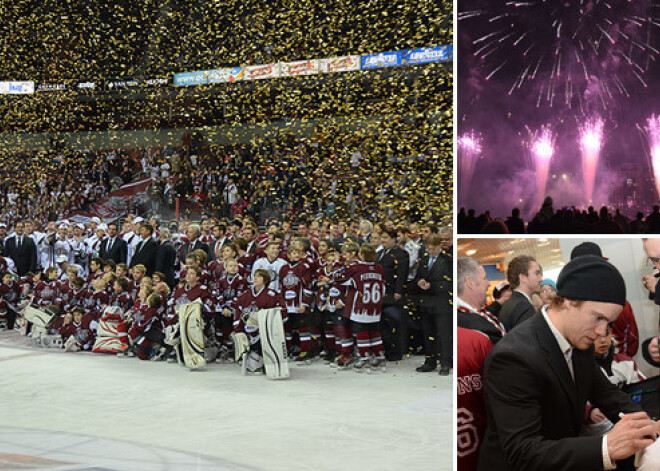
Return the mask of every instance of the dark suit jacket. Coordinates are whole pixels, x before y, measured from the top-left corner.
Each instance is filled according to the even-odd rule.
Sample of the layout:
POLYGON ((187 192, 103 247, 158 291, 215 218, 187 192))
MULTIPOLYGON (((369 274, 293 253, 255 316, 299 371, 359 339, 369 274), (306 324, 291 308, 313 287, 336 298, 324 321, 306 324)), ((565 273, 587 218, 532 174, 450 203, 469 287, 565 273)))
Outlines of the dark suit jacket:
POLYGON ((509 332, 520 323, 534 316, 536 312, 533 305, 530 302, 523 294, 514 290, 512 296, 503 304, 498 316, 498 317, 503 324, 507 332, 509 332))
POLYGON ((116 263, 126 263, 127 257, 127 242, 117 235, 109 253, 107 250, 107 247, 109 243, 109 238, 104 240, 101 244, 99 252, 99 257, 104 260, 112 260, 116 263))
POLYGON ((14 236, 6 240, 4 248, 4 252, 5 256, 10 258, 14 261, 18 275, 23 276, 28 272, 36 273, 37 269, 37 249, 33 239, 30 237, 24 235, 22 244, 19 251, 16 245, 16 237, 14 236))
POLYGON ((446 254, 441 253, 438 257, 429 271, 428 267, 429 259, 428 255, 424 256, 419 262, 418 268, 415 279, 411 284, 411 292, 420 296, 420 303, 422 307, 429 310, 443 312, 451 312, 451 306, 450 302, 453 283, 453 262, 451 257, 446 254), (418 282, 423 279, 431 284, 429 290, 423 290, 418 287, 418 282))
POLYGON ((631 413, 642 409, 628 396, 609 382, 595 362, 593 348, 583 351, 574 348, 572 358, 575 382, 571 377, 567 364, 556 340, 543 316, 539 314, 506 335, 493 349, 485 363, 485 397, 488 426, 481 449, 478 467, 478 471, 530 470, 541 471, 602 469, 602 436, 580 437, 587 400, 600 409, 613 422, 619 421, 618 412, 631 413))
POLYGON ((131 260, 130 267, 140 264, 144 265, 146 268, 146 275, 151 276, 155 270, 158 243, 150 236, 145 242, 143 241, 136 246, 135 252, 131 260))
POLYGON ((358 243, 358 245, 361 245, 362 243, 358 236, 352 235, 348 237, 343 236, 337 237, 333 239, 333 244, 335 248, 337 251, 341 251, 341 248, 342 244, 348 240, 358 243))
POLYGON ((403 299, 395 302, 393 296, 395 293, 404 295, 409 271, 409 254, 405 250, 396 246, 387 252, 384 248, 378 252, 376 258, 376 262, 383 266, 385 272, 386 284, 386 295, 383 302, 384 305, 403 304, 403 299))
POLYGON ((176 256, 176 250, 170 241, 165 241, 165 242, 157 246, 155 271, 162 272, 165 276, 165 280, 169 287, 173 287, 175 282, 176 256))
POLYGON ((208 254, 209 250, 209 246, 205 243, 201 242, 198 237, 193 243, 187 241, 181 248, 181 263, 185 263, 185 258, 187 254, 195 250, 201 249, 208 254))

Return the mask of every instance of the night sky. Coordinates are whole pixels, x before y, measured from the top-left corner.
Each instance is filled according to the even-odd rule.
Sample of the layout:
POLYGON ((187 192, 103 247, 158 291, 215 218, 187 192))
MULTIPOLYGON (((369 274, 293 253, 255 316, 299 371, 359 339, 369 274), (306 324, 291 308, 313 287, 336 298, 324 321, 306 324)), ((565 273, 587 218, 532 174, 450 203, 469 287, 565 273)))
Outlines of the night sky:
MULTIPOLYGON (((555 199, 555 208, 563 206, 585 206, 577 128, 589 117, 600 116, 604 121, 604 138, 592 205, 614 203, 612 189, 625 180, 625 163, 637 164, 651 173, 645 134, 640 131, 650 115, 660 113, 660 27, 644 20, 652 17, 660 26, 660 1, 650 1, 531 1, 517 7, 504 1, 484 0, 459 0, 457 29, 458 47, 458 135, 474 130, 482 136, 482 157, 478 163, 466 198, 457 205, 482 211, 489 208, 494 216, 508 216, 512 207, 519 206, 527 216, 533 213, 536 188, 532 161, 523 144, 531 131, 548 124, 556 137, 556 147, 545 192, 555 199)), ((629 214, 638 208, 647 213, 649 200, 641 198, 626 210, 629 214)))

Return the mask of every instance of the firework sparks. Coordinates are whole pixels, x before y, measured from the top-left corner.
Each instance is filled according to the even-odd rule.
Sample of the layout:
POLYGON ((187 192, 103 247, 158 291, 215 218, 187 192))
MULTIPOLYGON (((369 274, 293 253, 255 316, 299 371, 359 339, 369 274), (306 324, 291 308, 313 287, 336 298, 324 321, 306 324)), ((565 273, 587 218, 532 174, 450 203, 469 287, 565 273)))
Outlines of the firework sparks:
MULTIPOLYGON (((613 98, 609 90, 616 90, 623 96, 629 96, 623 81, 647 88, 648 82, 645 76, 650 62, 658 55, 658 48, 651 43, 651 31, 656 31, 660 25, 657 16, 658 0, 623 1, 619 2, 602 1, 556 2, 544 0, 523 2, 510 1, 499 3, 496 10, 487 7, 458 13, 458 21, 469 21, 482 26, 480 34, 472 40, 472 54, 480 60, 485 80, 492 80, 498 77, 508 83, 509 95, 535 81, 538 92, 538 106, 542 102, 552 107, 561 101, 565 107, 572 108, 576 98, 592 80, 602 82, 601 91, 606 95, 599 100, 605 108, 613 98)), ((577 100, 578 107, 582 107, 582 102, 577 100)))
POLYGON ((582 158, 582 166, 586 200, 587 204, 590 204, 593 196, 595 177, 603 139, 603 121, 599 118, 595 118, 586 122, 580 129, 580 143, 582 158))
POLYGON ((476 165, 477 160, 480 158, 482 149, 481 142, 481 137, 471 132, 458 137, 457 143, 459 158, 458 162, 459 168, 459 190, 461 197, 461 202, 466 195, 467 196, 476 165))
POLYGON ((537 193, 537 198, 539 206, 545 196, 546 184, 552 157, 554 153, 554 136, 549 128, 543 128, 539 131, 534 133, 530 132, 529 146, 536 173, 537 193))
POLYGON ((654 174, 656 189, 660 196, 660 116, 652 115, 647 121, 647 126, 646 128, 648 139, 650 154, 650 159, 654 174))

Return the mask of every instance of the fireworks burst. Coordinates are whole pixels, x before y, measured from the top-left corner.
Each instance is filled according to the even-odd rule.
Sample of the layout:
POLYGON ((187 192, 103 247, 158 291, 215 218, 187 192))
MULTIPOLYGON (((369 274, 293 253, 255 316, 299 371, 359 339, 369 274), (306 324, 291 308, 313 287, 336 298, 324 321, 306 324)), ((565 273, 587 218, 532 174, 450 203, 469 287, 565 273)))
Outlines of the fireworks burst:
POLYGON ((586 203, 590 205, 593 194, 595 177, 603 139, 603 121, 599 118, 593 118, 580 127, 580 143, 582 158, 583 179, 585 186, 586 203))
POLYGON ((660 51, 652 44, 652 33, 660 27, 658 0, 536 0, 498 2, 497 11, 482 9, 459 12, 459 21, 477 21, 483 34, 472 41, 472 53, 482 61, 484 77, 487 81, 497 76, 510 82, 509 95, 523 87, 526 83, 534 81, 537 88, 536 103, 538 108, 543 102, 552 107, 560 102, 570 108, 576 103, 583 112, 583 101, 595 92, 604 108, 610 100, 619 95, 628 96, 631 80, 647 88, 645 75, 650 63, 660 51))
POLYGON ((458 153, 459 161, 458 159, 460 201, 464 201, 464 197, 467 196, 476 165, 477 160, 480 158, 482 149, 481 144, 482 140, 480 136, 476 135, 473 131, 459 137, 457 141, 458 153))
POLYGON ((549 128, 543 128, 539 131, 535 132, 530 132, 530 137, 528 145, 530 150, 536 173, 537 195, 538 207, 544 199, 548 174, 552 157, 554 153, 554 136, 549 128))
POLYGON ((660 116, 652 115, 647 121, 646 131, 648 140, 651 164, 654 174, 656 189, 660 196, 660 116))

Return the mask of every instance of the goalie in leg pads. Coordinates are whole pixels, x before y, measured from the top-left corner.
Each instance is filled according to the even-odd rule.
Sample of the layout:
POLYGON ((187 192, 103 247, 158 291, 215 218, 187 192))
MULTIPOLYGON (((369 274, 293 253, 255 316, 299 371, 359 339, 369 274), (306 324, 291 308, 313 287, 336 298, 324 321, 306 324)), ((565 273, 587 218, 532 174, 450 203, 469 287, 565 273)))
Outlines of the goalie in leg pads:
POLYGON ((204 326, 201 313, 202 307, 201 301, 191 303, 178 305, 176 309, 179 317, 180 335, 180 346, 185 366, 192 370, 201 368, 207 365, 204 354, 204 336, 203 332, 204 326))
POLYGON ((57 306, 50 306, 44 309, 28 304, 22 312, 24 318, 32 327, 31 331, 33 344, 36 346, 51 346, 54 341, 54 337, 59 337, 61 341, 59 333, 49 335, 49 327, 56 319, 59 309, 57 306))
MULTIPOLYGON (((252 365, 260 368, 256 355, 266 355, 265 364, 268 377, 288 377, 288 364, 286 360, 286 347, 284 341, 282 314, 284 305, 280 294, 267 287, 270 282, 270 274, 265 270, 259 269, 254 272, 254 287, 246 291, 238 297, 235 306, 234 323, 235 343, 241 334, 246 334, 250 345, 250 354, 246 359, 244 355, 244 372, 252 365), (262 319, 257 313, 262 310, 270 310, 271 314, 265 317, 263 323, 258 322, 262 319), (281 346, 284 345, 283 357, 281 358, 281 346), (281 333, 281 342, 277 336, 278 332, 281 333), (260 332, 265 326, 266 330, 260 332), (275 318, 273 313, 278 314, 275 318)), ((235 345, 236 353, 240 352, 239 345, 235 345)))

